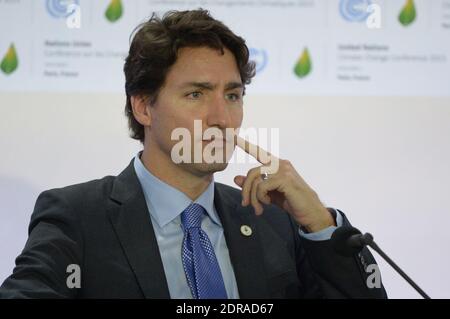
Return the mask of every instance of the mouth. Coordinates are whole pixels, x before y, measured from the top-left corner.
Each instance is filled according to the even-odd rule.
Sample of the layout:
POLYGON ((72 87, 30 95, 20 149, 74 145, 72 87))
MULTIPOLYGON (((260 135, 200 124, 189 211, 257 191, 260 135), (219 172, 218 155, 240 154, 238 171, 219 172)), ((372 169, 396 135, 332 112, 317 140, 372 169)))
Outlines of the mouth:
POLYGON ((203 139, 202 142, 204 144, 211 144, 215 147, 223 147, 228 144, 234 144, 234 142, 233 140, 221 139, 211 139, 207 140, 203 139))

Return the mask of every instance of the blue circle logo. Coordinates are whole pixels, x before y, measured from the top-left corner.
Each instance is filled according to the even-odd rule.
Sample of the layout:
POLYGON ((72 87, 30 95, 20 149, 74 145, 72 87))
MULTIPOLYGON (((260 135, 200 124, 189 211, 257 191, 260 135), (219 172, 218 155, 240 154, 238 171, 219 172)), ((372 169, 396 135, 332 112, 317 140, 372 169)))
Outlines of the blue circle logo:
POLYGON ((74 12, 68 12, 68 9, 70 5, 74 4, 79 5, 79 0, 47 0, 46 3, 46 7, 47 11, 52 17, 59 18, 65 18, 71 15, 74 12))
POLYGON ((268 61, 268 56, 266 50, 262 49, 254 48, 249 48, 249 52, 250 56, 249 59, 255 62, 256 66, 255 67, 256 74, 262 71, 266 66, 268 61))
POLYGON ((342 17, 346 20, 350 22, 361 22, 366 20, 370 13, 367 10, 368 6, 372 4, 372 0, 341 0, 339 6, 340 13, 342 17))

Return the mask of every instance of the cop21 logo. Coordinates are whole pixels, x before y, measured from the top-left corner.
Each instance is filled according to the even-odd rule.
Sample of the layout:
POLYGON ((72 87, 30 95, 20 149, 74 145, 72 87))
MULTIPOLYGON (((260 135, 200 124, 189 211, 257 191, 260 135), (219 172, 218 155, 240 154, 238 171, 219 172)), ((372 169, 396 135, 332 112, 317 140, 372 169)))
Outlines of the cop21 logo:
POLYGON ((370 29, 377 29, 381 28, 381 7, 377 4, 373 3, 372 0, 341 0, 339 4, 339 10, 342 18, 349 22, 366 22, 366 26, 370 29))
POLYGON ((66 19, 66 24, 69 29, 77 29, 81 28, 81 10, 79 0, 46 0, 46 9, 50 16, 57 19, 64 18, 66 19))

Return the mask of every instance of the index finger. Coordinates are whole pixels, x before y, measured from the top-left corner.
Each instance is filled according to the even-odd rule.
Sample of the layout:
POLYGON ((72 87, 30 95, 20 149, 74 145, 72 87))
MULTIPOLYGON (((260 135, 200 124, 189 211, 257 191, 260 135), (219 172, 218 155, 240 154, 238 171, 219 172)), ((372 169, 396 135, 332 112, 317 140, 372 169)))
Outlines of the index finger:
POLYGON ((270 163, 275 157, 270 153, 257 145, 250 142, 236 135, 236 144, 247 153, 254 157, 256 160, 262 164, 266 165, 270 163))

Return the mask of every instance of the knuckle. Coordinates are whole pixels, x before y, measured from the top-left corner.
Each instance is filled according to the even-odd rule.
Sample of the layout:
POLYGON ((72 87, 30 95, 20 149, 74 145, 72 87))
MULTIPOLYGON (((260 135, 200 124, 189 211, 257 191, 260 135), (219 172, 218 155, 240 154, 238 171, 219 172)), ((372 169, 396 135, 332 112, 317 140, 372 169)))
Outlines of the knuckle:
POLYGON ((249 176, 253 176, 259 174, 260 170, 260 167, 255 167, 251 169, 250 169, 247 175, 249 176))
POLYGON ((260 198, 264 198, 265 196, 265 194, 264 189, 263 191, 260 187, 257 191, 257 197, 260 198))

